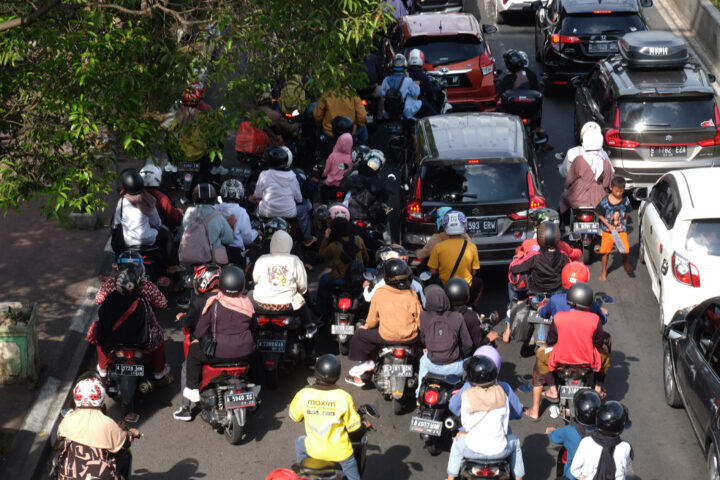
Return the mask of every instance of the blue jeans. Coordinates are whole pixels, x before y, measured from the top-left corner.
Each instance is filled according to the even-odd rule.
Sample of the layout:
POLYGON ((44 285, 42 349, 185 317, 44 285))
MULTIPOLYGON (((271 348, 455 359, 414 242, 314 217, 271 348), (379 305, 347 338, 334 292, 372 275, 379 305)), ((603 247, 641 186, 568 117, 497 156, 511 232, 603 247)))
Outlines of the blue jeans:
POLYGON ((521 293, 527 292, 527 290, 515 291, 512 284, 508 281, 508 296, 509 300, 507 312, 505 322, 510 323, 509 313, 513 306, 520 298, 521 293))
POLYGON ((363 145, 367 143, 369 136, 367 126, 363 126, 357 128, 353 136, 356 139, 363 145))
POLYGON ((306 199, 302 204, 297 204, 296 207, 297 217, 298 223, 302 233, 304 240, 309 240, 312 236, 312 222, 310 218, 310 213, 312 210, 312 206, 310 201, 306 199))
POLYGON ((432 373, 440 375, 453 375, 463 376, 463 360, 461 359, 453 363, 445 365, 438 365, 429 360, 427 352, 421 358, 419 363, 418 384, 416 391, 416 395, 418 395, 421 387, 424 376, 428 373, 432 373))
MULTIPOLYGON (((342 461, 338 462, 342 469, 344 476, 349 480, 361 480, 361 478, 356 460, 354 455, 349 455, 351 456, 342 461)), ((309 457, 306 449, 305 442, 306 436, 303 435, 296 438, 295 444, 296 458, 297 463, 301 464, 304 459, 309 457)))
POLYGON ((330 280, 328 272, 320 277, 318 283, 318 287, 316 301, 316 307, 320 315, 324 315, 328 308, 330 293, 330 287, 344 285, 344 278, 338 278, 330 280))
POLYGON ((459 474, 463 459, 480 460, 496 460, 510 457, 510 464, 515 478, 524 477, 525 473, 520 444, 519 439, 511 433, 507 438, 507 444, 505 450, 498 455, 490 456, 484 456, 468 448, 465 444, 466 435, 462 435, 454 440, 450 452, 447 470, 447 475, 458 476, 459 474))

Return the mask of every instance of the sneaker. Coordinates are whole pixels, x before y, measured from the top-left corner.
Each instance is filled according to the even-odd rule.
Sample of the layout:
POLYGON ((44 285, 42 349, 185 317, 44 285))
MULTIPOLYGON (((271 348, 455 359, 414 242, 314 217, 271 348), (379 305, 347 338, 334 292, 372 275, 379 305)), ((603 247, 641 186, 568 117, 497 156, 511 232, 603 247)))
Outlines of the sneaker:
POLYGON ((162 372, 160 373, 156 373, 154 374, 155 380, 159 380, 166 376, 170 371, 171 369, 170 365, 166 363, 162 372))
POLYGON ((309 239, 307 240, 302 244, 306 247, 308 247, 312 245, 317 241, 317 237, 313 236, 309 239))
POLYGON ((361 380, 359 381, 355 379, 355 377, 349 374, 350 375, 345 376, 344 380, 348 383, 355 386, 360 387, 362 387, 366 384, 361 380))
POLYGON ((189 407, 181 406, 178 410, 173 413, 173 418, 177 420, 188 422, 192 420, 192 415, 190 410, 189 407))
POLYGON ((196 403, 200 401, 200 397, 199 390, 197 389, 191 389, 187 387, 183 390, 183 396, 192 402, 196 402, 196 403))
POLYGON ((360 377, 367 372, 374 370, 375 364, 373 360, 365 362, 360 363, 353 367, 348 371, 348 374, 353 377, 360 377))
POLYGON ((102 369, 98 364, 97 366, 97 371, 101 378, 105 379, 107 376, 107 369, 102 369))

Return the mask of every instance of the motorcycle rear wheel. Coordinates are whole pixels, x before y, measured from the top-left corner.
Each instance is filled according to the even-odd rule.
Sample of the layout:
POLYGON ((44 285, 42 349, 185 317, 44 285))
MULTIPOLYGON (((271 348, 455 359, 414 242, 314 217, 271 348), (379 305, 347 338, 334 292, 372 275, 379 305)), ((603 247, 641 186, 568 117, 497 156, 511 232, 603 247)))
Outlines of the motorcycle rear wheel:
POLYGON ((393 401, 393 411, 395 415, 401 415, 404 409, 404 406, 402 402, 402 399, 397 399, 393 398, 392 403, 393 401))
POLYGON ((244 426, 240 426, 235 415, 230 415, 231 420, 228 426, 224 429, 224 433, 226 438, 230 444, 234 445, 238 445, 242 438, 244 430, 244 426))
POLYGON ((440 443, 438 438, 434 438, 429 440, 424 444, 427 450, 427 451, 431 456, 435 456, 439 455, 441 451, 439 443, 440 443))
POLYGON ((349 352, 349 342, 340 342, 339 340, 338 344, 339 354, 345 356, 347 356, 349 352))

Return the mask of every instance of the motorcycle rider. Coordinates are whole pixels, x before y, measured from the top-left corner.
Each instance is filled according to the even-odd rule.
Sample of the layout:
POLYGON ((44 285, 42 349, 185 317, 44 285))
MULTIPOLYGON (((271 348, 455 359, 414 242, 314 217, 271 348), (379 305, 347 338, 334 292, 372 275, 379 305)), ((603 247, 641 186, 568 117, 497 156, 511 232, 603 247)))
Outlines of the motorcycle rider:
POLYGON ((497 382, 498 372, 495 362, 491 358, 480 355, 469 359, 465 364, 465 372, 472 387, 461 393, 461 420, 464 431, 458 432, 452 444, 447 468, 448 480, 454 480, 459 474, 463 459, 481 460, 503 458, 508 458, 515 479, 521 480, 525 473, 519 439, 508 431, 510 412, 508 398, 503 389, 497 382))
POLYGON ((501 94, 507 90, 514 89, 527 89, 541 91, 542 87, 535 72, 529 69, 526 60, 527 55, 520 51, 512 49, 504 52, 503 58, 507 71, 498 82, 498 93, 501 94))
MULTIPOLYGON (((427 241, 424 247, 415 250, 416 257, 422 260, 429 258, 434 247, 441 242, 451 237, 443 229, 443 222, 444 216, 452 210, 452 208, 446 206, 444 207, 440 207, 431 212, 431 215, 434 215, 437 230, 427 241)), ((467 233, 463 233, 461 237, 471 243, 471 240, 467 233)))
MULTIPOLYGON (((567 292, 575 283, 588 283, 590 274, 588 267, 580 262, 574 261, 565 265, 562 270, 561 279, 563 291, 558 292, 551 296, 548 302, 538 310, 538 314, 542 317, 548 319, 553 317, 558 312, 565 311, 569 311, 571 308, 567 301, 567 292)), ((589 311, 596 314, 601 319, 603 326, 607 321, 606 314, 597 302, 594 301, 589 311)))
POLYGON ((414 118, 416 114, 421 110, 422 103, 419 99, 421 91, 420 87, 410 78, 407 69, 407 60, 402 53, 396 53, 392 62, 392 74, 383 79, 380 92, 380 96, 383 100, 384 118, 392 118, 401 114, 407 119, 414 118), (387 98, 387 92, 397 90, 400 92, 399 98, 387 98))
MULTIPOLYGON (((575 159, 583 154, 584 150, 582 146, 582 141, 587 132, 591 131, 602 134, 601 128, 599 124, 593 121, 589 121, 582 126, 579 137, 580 145, 571 148, 567 151, 562 163, 558 165, 559 173, 563 178, 567 177, 570 167, 575 159)), ((600 154, 607 158, 607 154, 601 147, 600 154)))
POLYGON ((299 465, 308 457, 315 459, 339 463, 347 480, 360 480, 361 478, 351 442, 352 438, 361 438, 367 428, 372 426, 368 420, 362 420, 355 408, 351 395, 335 385, 341 374, 341 365, 339 359, 331 354, 325 354, 317 359, 314 370, 315 384, 303 388, 294 397, 289 407, 289 417, 296 422, 305 421, 305 434, 295 440, 296 460, 299 465))
MULTIPOLYGON (((525 414, 536 422, 539 417, 539 408, 542 395, 552 403, 558 402, 558 395, 553 372, 558 365, 589 365, 592 371, 596 372, 600 371, 602 360, 598 350, 603 347, 605 336, 600 318, 589 311, 593 302, 593 289, 588 283, 577 283, 572 285, 567 294, 567 301, 572 308, 568 311, 556 313, 547 333, 547 348, 538 349, 536 353, 536 362, 533 371, 533 405, 525 414), (548 391, 543 394, 543 384, 549 386, 548 391)), ((598 393, 602 392, 602 379, 595 377, 595 388, 598 393)))
POLYGON ((318 101, 313 112, 313 118, 321 130, 321 134, 326 142, 331 143, 326 147, 331 148, 337 139, 333 132, 332 123, 335 118, 339 116, 343 116, 349 118, 353 124, 351 133, 362 143, 366 142, 368 137, 367 127, 365 126, 367 113, 361 99, 353 89, 348 87, 341 89, 334 89, 324 93, 318 101))
POLYGON ((548 427, 545 432, 549 437, 550 441, 556 444, 562 445, 566 451, 566 458, 564 470, 564 477, 570 480, 576 480, 571 471, 571 467, 573 459, 580 443, 584 438, 592 434, 595 430, 597 412, 602 402, 601 398, 595 391, 587 389, 582 389, 575 394, 573 398, 573 403, 574 415, 576 423, 575 425, 570 424, 562 428, 548 427))
POLYGON ((379 345, 394 344, 412 344, 416 342, 420 328, 420 315, 423 309, 416 294, 411 290, 412 272, 405 262, 395 257, 387 261, 384 267, 384 273, 385 285, 377 289, 370 303, 368 314, 365 323, 358 326, 351 340, 348 358, 359 363, 350 369, 345 379, 348 383, 361 387, 365 385, 361 376, 374 369, 375 363, 372 359, 372 353, 379 345))
POLYGON ((228 222, 221 214, 216 214, 215 204, 217 196, 215 189, 210 183, 198 183, 193 190, 193 206, 187 209, 184 216, 182 224, 183 229, 186 231, 191 223, 199 221, 204 222, 208 241, 211 248, 219 248, 229 245, 234 239, 233 231, 228 222))
POLYGON ((630 421, 627 410, 622 404, 616 401, 609 401, 598 408, 596 420, 596 430, 590 435, 582 439, 573 460, 570 471, 573 476, 580 479, 609 479, 625 480, 627 473, 629 461, 633 458, 633 450, 630 444, 619 437, 630 421))
POLYGON ((162 172, 161 168, 153 163, 147 163, 139 172, 143 180, 144 186, 144 190, 150 193, 156 200, 156 208, 163 224, 168 227, 176 227, 180 225, 183 217, 183 212, 180 208, 176 208, 170 198, 159 189, 162 181, 162 172))
POLYGON ((463 278, 453 277, 447 281, 444 287, 445 291, 452 306, 452 311, 459 313, 463 316, 465 323, 471 337, 474 350, 498 339, 499 334, 493 330, 486 334, 482 328, 480 315, 468 305, 470 301, 470 287, 463 278))
POLYGON ((386 225, 386 214, 382 204, 387 201, 388 197, 387 189, 378 174, 385 164, 385 156, 380 150, 371 150, 367 155, 362 155, 357 164, 357 174, 345 176, 340 183, 341 190, 352 193, 347 207, 353 220, 369 220, 378 225, 386 225))
POLYGON ((343 133, 337 140, 332 152, 326 161, 323 173, 324 181, 325 185, 332 186, 339 186, 342 179, 346 175, 352 170, 354 166, 351 157, 353 142, 352 136, 348 133, 343 133))
POLYGON ((251 222, 246 210, 241 205, 245 198, 245 190, 241 181, 236 179, 229 179, 224 181, 219 192, 223 202, 215 206, 215 209, 220 212, 227 221, 233 231, 233 240, 226 246, 229 262, 243 267, 245 263, 243 253, 247 247, 257 239, 259 232, 252 228, 251 222))
MULTIPOLYGON (((451 210, 443 216, 443 230, 450 238, 437 244, 433 249, 427 263, 430 273, 439 276, 440 281, 443 285, 452 277, 456 276, 464 279, 470 286, 472 290, 477 290, 480 285, 476 284, 473 289, 474 278, 480 267, 478 256, 477 246, 471 241, 466 240, 463 236, 467 227, 467 219, 462 212, 451 210)), ((478 295, 471 295, 471 302, 478 295)))
MULTIPOLYGON (((386 284, 382 275, 384 270, 384 266, 387 261, 393 258, 398 258, 407 263, 410 258, 406 249, 400 245, 393 244, 391 245, 384 245, 379 248, 376 253, 376 259, 378 263, 376 279, 373 284, 366 280, 363 284, 363 296, 366 302, 370 302, 377 288, 381 287, 386 284)), ((411 287, 417 294, 423 307, 425 307, 426 300, 422 284, 413 277, 411 287)))
POLYGON ((531 256, 525 261, 510 267, 510 273, 515 274, 530 273, 529 291, 546 293, 558 291, 561 287, 561 276, 562 268, 570 261, 567 255, 557 248, 560 238, 560 232, 556 223, 546 220, 541 223, 537 231, 537 240, 540 247, 540 252, 531 256))
POLYGON ((442 92, 442 88, 434 83, 424 70, 425 57, 422 51, 418 49, 413 49, 408 52, 407 58, 408 68, 408 74, 414 81, 419 83, 421 93, 419 97, 422 102, 422 107, 415 117, 419 118, 440 113, 435 106, 433 100, 436 95, 442 92))

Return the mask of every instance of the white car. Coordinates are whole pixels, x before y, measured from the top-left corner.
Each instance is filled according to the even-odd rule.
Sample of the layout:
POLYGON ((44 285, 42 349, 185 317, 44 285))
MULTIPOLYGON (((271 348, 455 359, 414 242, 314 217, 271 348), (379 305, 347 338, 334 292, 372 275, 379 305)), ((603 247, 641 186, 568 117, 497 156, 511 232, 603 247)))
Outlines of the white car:
POLYGON ((664 328, 671 320, 676 311, 699 303, 708 298, 720 295, 720 210, 718 206, 718 190, 720 186, 720 168, 696 168, 669 172, 660 178, 648 193, 640 208, 640 259, 646 264, 651 280, 651 286, 660 306, 660 329, 664 328))
POLYGON ((532 8, 533 0, 495 0, 496 9, 495 14, 495 20, 497 24, 501 24, 505 23, 505 15, 508 13, 521 13, 527 15, 534 15, 535 11, 532 8))

